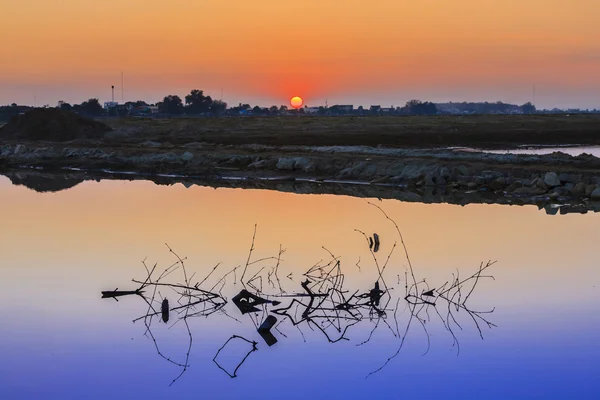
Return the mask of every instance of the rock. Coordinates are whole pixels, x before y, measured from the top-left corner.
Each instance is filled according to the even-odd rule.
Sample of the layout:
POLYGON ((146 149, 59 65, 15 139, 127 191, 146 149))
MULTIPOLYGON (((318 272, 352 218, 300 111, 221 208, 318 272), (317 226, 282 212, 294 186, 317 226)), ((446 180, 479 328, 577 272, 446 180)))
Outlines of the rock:
MULTIPOLYGON (((279 170, 287 170, 285 171, 300 170, 307 171, 314 170, 315 166, 307 159, 303 157, 283 157, 278 160, 276 167, 279 170)), ((358 171, 353 169, 349 170, 347 169, 340 172, 340 175, 352 175, 358 171)))
POLYGON ((499 190, 503 189, 506 185, 506 182, 504 178, 503 177, 499 177, 491 182, 489 186, 490 186, 491 189, 495 190, 499 190))
POLYGON ((14 155, 18 155, 25 154, 27 151, 27 147, 21 144, 17 144, 14 150, 14 155))
POLYGON ((445 186, 446 184, 447 183, 445 178, 444 177, 441 177, 437 180, 436 184, 439 186, 445 186))
POLYGON ((594 200, 600 200, 600 188, 595 188, 597 189, 593 190, 590 196, 591 199, 594 200))
POLYGON ((558 207, 553 207, 550 205, 548 205, 544 207, 545 210, 548 215, 555 215, 558 213, 559 209, 558 207))
POLYGON ((486 183, 490 183, 496 179, 503 176, 502 175, 502 174, 498 172, 490 170, 483 170, 481 174, 485 182, 486 183))
POLYGON ((548 189, 548 188, 545 182, 541 178, 537 178, 532 182, 532 186, 540 191, 546 192, 548 189))
POLYGON ((462 165, 458 167, 458 173, 463 176, 469 176, 469 171, 467 167, 463 165, 462 165))
POLYGON ((1 156, 3 157, 7 157, 13 154, 13 150, 11 146, 9 145, 7 145, 3 147, 0 153, 1 156))
POLYGON ((547 191, 534 187, 522 187, 514 190, 512 193, 518 195, 540 195, 545 193, 547 191))
POLYGON ((515 190, 523 187, 523 185, 521 181, 516 181, 506 188, 507 193, 508 192, 512 192, 515 190))
MULTIPOLYGON (((367 167, 368 163, 366 162, 360 162, 360 163, 353 165, 343 169, 337 174, 337 178, 355 178, 367 167)), ((279 161, 278 164, 279 166, 279 161)))
POLYGON ((556 200, 560 197, 562 196, 558 193, 559 192, 554 191, 549 194, 549 198, 552 200, 556 200))
POLYGON ((423 178, 424 176, 423 172, 421 167, 415 165, 411 165, 409 164, 403 169, 402 174, 403 177, 408 180, 415 180, 423 178))
MULTIPOLYGON (((370 180, 374 179, 379 175, 378 172, 378 166, 375 164, 370 164, 358 175, 359 179, 364 180, 370 180)), ((296 163, 294 168, 299 169, 306 170, 310 164, 311 163, 303 164, 296 163)))
POLYGON ((485 178, 480 176, 476 176, 474 177, 473 178, 473 183, 475 183, 477 185, 481 185, 485 183, 485 178))
POLYGON ((555 187, 560 185, 560 180, 558 176, 555 172, 549 172, 545 174, 544 181, 545 184, 550 187, 555 187))
POLYGON ((401 162, 399 162, 389 167, 385 173, 386 175, 393 176, 397 176, 401 175, 403 170, 405 166, 405 164, 401 162))
POLYGON ((559 196, 567 196, 572 194, 571 190, 566 187, 560 186, 553 188, 552 192, 559 194, 559 196))
POLYGON ((582 175, 580 174, 574 174, 560 173, 558 176, 559 180, 564 183, 568 183, 575 184, 581 181, 582 179, 582 175))
POLYGON ((181 157, 182 160, 188 162, 186 161, 191 161, 194 157, 194 155, 190 152, 186 151, 186 153, 185 151, 181 157))
POLYGON ((420 195, 411 191, 407 191, 402 193, 399 197, 404 201, 413 202, 418 202, 422 201, 422 199, 420 195))
POLYGON ((267 161, 265 160, 258 160, 260 161, 256 161, 250 164, 249 164, 247 168, 254 169, 261 169, 266 167, 267 165, 267 161))
POLYGON ((438 179, 430 174, 426 174, 422 180, 423 184, 424 185, 429 187, 434 186, 435 186, 438 179))
POLYGON ((147 147, 156 148, 163 146, 162 145, 162 144, 158 142, 147 140, 143 142, 142 141, 141 146, 147 147))
POLYGON ((586 188, 585 195, 586 197, 590 197, 592 193, 593 192, 599 187, 596 185, 587 185, 586 188))
POLYGON ((477 183, 473 182, 468 182, 467 187, 469 190, 473 190, 477 188, 479 185, 477 183))
POLYGON ((245 156, 235 155, 230 157, 222 163, 224 165, 231 166, 239 168, 243 168, 247 167, 250 163, 258 160, 250 156, 245 156))
POLYGON ((447 167, 442 167, 439 174, 440 177, 446 179, 450 177, 452 175, 447 167))
POLYGON ((309 168, 311 164, 309 160, 303 157, 297 157, 295 158, 294 169, 298 170, 302 170, 305 171, 309 168))
POLYGON ((279 170, 292 170, 294 169, 295 161, 293 158, 280 158, 277 163, 276 168, 279 170))
POLYGON ((168 152, 170 153, 159 154, 155 154, 148 156, 148 158, 141 162, 151 162, 156 163, 154 162, 165 163, 176 163, 178 162, 183 158, 178 156, 174 153, 172 152, 168 152))
POLYGON ((389 176, 382 176, 380 177, 379 177, 370 181, 371 184, 375 184, 384 182, 388 180, 389 178, 389 176))
POLYGON ((578 182, 574 187, 572 191, 574 195, 580 196, 584 196, 586 193, 587 186, 585 183, 581 182, 578 182))
POLYGON ((80 150, 78 149, 65 148, 64 150, 63 148, 63 156, 66 157, 78 157, 82 154, 80 154, 80 150))

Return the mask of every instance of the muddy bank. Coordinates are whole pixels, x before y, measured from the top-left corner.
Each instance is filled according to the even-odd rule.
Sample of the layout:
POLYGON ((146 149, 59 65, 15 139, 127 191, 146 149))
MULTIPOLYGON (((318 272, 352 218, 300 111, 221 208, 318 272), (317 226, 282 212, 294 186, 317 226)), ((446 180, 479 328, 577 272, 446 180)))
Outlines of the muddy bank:
POLYGON ((36 190, 64 189, 87 179, 149 179, 162 184, 180 183, 219 187, 259 188, 302 193, 327 193, 366 197, 375 197, 432 203, 442 202, 456 204, 482 203, 493 204, 535 204, 551 213, 597 211, 600 198, 600 159, 589 155, 574 157, 559 152, 544 156, 472 153, 446 150, 390 149, 363 146, 339 147, 266 146, 262 145, 226 146, 197 143, 189 143, 183 146, 165 145, 147 140, 136 148, 119 148, 48 144, 41 146, 37 143, 0 146, 0 171, 17 184, 23 184, 36 190))

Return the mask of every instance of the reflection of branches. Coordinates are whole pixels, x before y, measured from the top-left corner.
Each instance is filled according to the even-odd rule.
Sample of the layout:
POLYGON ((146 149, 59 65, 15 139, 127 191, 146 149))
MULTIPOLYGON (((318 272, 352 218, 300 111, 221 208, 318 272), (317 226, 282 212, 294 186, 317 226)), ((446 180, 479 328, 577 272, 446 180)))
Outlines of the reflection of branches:
POLYGON ((258 350, 257 345, 258 343, 254 341, 251 341, 243 337, 236 335, 234 335, 225 342, 221 348, 219 348, 212 361, 222 370, 228 375, 232 378, 236 378, 238 369, 239 369, 250 355, 252 353, 258 350), (218 363, 217 359, 220 353, 230 342, 230 340, 238 339, 246 342, 252 345, 252 347, 246 355, 242 359, 237 365, 232 374, 218 363))
MULTIPOLYGON (((469 304, 477 285, 484 278, 494 278, 484 273, 495 263, 481 264, 476 272, 463 279, 457 271, 449 281, 439 286, 430 286, 425 277, 420 279, 410 259, 405 241, 397 223, 379 206, 369 202, 393 225, 398 236, 394 239, 376 234, 368 235, 362 230, 354 229, 364 237, 366 245, 363 249, 371 255, 364 260, 359 257, 355 265, 359 273, 368 275, 369 287, 348 289, 343 268, 343 257, 322 245, 326 255, 303 273, 298 287, 289 272, 284 286, 280 278, 285 250, 281 244, 276 255, 253 260, 257 231, 255 223, 251 244, 245 261, 218 277, 215 273, 221 264, 216 264, 201 281, 194 281, 195 274, 188 274, 184 259, 167 246, 177 260, 158 274, 156 264, 151 268, 143 261, 147 276, 142 280, 132 280, 140 286, 133 291, 102 291, 103 298, 115 298, 130 295, 140 296, 148 306, 145 314, 133 321, 143 320, 146 328, 145 335, 151 338, 159 356, 181 369, 171 385, 187 371, 193 342, 189 318, 219 314, 243 322, 226 312, 229 295, 236 308, 231 309, 253 324, 258 332, 270 347, 278 342, 277 336, 289 338, 280 328, 286 324, 296 328, 306 343, 304 327, 332 343, 349 340, 352 327, 362 322, 372 324, 366 337, 357 346, 367 345, 379 330, 400 340, 396 351, 378 368, 368 375, 378 372, 390 363, 401 351, 414 323, 418 324, 427 338, 426 355, 431 345, 428 327, 432 319, 439 320, 450 335, 458 354, 460 350, 457 331, 463 329, 458 313, 467 314, 483 339, 482 326, 495 327, 486 317, 495 310, 476 311, 469 304), (152 321, 161 315, 166 323, 170 315, 174 318, 173 326, 182 322, 189 338, 185 358, 176 361, 162 352, 152 330, 152 321), (398 240, 402 245, 408 266, 404 272, 404 281, 395 266, 395 257, 398 240), (237 285, 238 269, 242 271, 240 279, 243 289, 236 295, 229 290, 232 274, 233 285, 237 285), (168 292, 171 302, 161 296, 160 290, 168 292), (401 318, 408 309, 404 327, 401 318), (403 283, 405 291, 397 288, 403 283), (274 315, 283 317, 278 320, 274 315)), ((216 353, 212 361, 233 379, 251 353, 258 350, 256 342, 234 334, 216 353), (218 361, 219 354, 233 339, 248 342, 252 347, 233 371, 223 368, 218 361)))
POLYGON ((140 285, 137 290, 120 292, 116 290, 111 292, 103 292, 103 297, 115 297, 130 294, 135 294, 141 297, 148 306, 145 315, 137 318, 132 322, 143 320, 145 328, 144 334, 151 339, 159 356, 181 369, 180 373, 171 383, 175 383, 187 370, 193 342, 193 338, 188 321, 189 318, 199 316, 208 316, 222 309, 226 303, 225 299, 219 294, 205 290, 200 287, 216 269, 219 265, 218 263, 203 281, 195 283, 191 281, 195 275, 189 275, 186 268, 185 259, 180 257, 172 248, 167 245, 169 252, 175 256, 176 261, 156 276, 157 263, 150 269, 143 260, 142 262, 147 274, 144 280, 132 280, 140 285), (169 314, 174 314, 178 316, 173 326, 182 321, 189 339, 184 361, 176 361, 171 357, 166 355, 160 347, 152 329, 154 318, 160 316, 164 322, 169 321, 169 314), (160 302, 157 298, 160 289, 167 290, 177 298, 172 307, 166 297, 160 302), (177 271, 183 282, 165 280, 172 277, 177 271), (159 304, 160 308, 153 305, 159 304))
POLYGON ((462 326, 457 322, 454 312, 465 311, 473 321, 482 340, 483 336, 480 323, 484 323, 490 328, 497 326, 481 315, 492 313, 494 309, 487 311, 476 311, 469 308, 467 301, 482 277, 494 279, 493 276, 485 276, 481 273, 496 262, 488 261, 485 265, 481 263, 477 272, 465 279, 460 280, 458 272, 451 283, 447 282, 438 288, 432 290, 428 288, 427 283, 423 280, 407 287, 407 293, 405 297, 410 313, 409 321, 401 338, 401 342, 395 353, 380 367, 369 374, 369 376, 381 370, 400 353, 413 320, 418 319, 426 333, 428 341, 427 353, 430 345, 429 335, 424 324, 430 320, 428 312, 430 308, 434 309, 436 314, 442 322, 444 327, 451 335, 453 339, 453 345, 457 346, 457 355, 460 349, 458 339, 453 329, 453 324, 462 330, 462 326), (437 306, 444 302, 447 313, 445 318, 439 311, 437 306), (471 284, 468 294, 462 299, 462 293, 465 286, 471 284), (425 285, 427 290, 418 295, 419 285, 425 285), (423 312, 427 313, 427 318, 422 316, 423 312))

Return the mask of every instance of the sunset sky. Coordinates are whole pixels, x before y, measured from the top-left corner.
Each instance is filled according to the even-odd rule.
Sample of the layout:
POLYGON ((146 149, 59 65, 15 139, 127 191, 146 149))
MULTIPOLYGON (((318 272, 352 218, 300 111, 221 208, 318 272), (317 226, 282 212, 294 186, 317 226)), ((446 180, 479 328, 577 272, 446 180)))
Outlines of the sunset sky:
POLYGON ((193 88, 202 89, 215 98, 221 98, 231 105, 241 102, 263 105, 286 104, 292 95, 301 95, 308 106, 335 104, 398 106, 413 98, 435 101, 506 101, 520 104, 533 100, 534 84, 536 88, 536 103, 540 108, 567 107, 600 108, 600 9, 597 0, 506 0, 499 2, 487 0, 425 0, 410 2, 394 0, 363 1, 351 0, 258 1, 138 0, 0 0, 0 105, 16 102, 20 104, 55 105, 58 99, 76 103, 95 96, 102 101, 110 100, 110 85, 116 85, 116 99, 120 100, 120 76, 125 75, 124 100, 160 101, 167 94, 185 95, 193 88))

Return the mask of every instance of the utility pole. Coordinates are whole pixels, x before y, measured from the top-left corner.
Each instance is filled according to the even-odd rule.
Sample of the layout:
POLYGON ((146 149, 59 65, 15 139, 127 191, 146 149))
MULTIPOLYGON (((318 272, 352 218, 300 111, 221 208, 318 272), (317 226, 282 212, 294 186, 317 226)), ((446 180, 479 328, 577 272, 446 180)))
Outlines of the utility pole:
POLYGON ((123 104, 124 100, 124 87, 123 89, 124 81, 124 74, 125 73, 121 72, 121 101, 123 104))
POLYGON ((112 99, 113 104, 114 102, 114 88, 115 88, 113 84, 111 87, 112 94, 112 98, 111 96, 112 99))

